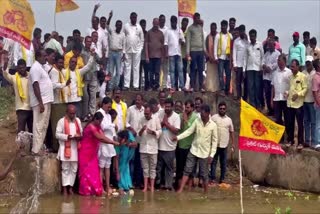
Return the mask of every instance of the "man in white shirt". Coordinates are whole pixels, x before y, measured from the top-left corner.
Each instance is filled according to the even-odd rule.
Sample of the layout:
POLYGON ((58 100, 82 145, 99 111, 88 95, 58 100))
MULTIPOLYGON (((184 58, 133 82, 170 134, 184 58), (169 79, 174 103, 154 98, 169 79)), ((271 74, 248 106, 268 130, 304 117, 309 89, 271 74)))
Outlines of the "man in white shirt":
POLYGON ((135 187, 137 187, 142 186, 143 182, 143 177, 141 164, 139 148, 140 146, 139 144, 141 139, 140 138, 138 134, 139 130, 139 124, 141 119, 144 118, 144 108, 143 104, 144 102, 143 95, 141 94, 137 94, 135 98, 135 104, 129 107, 127 111, 127 129, 131 131, 136 138, 137 143, 138 141, 138 146, 135 150, 134 160, 133 161, 133 167, 134 169, 133 174, 132 181, 135 187))
POLYGON ((211 166, 210 178, 211 182, 215 182, 216 178, 216 167, 219 157, 220 167, 221 169, 219 183, 224 183, 225 176, 227 165, 227 148, 230 140, 231 140, 232 150, 233 153, 234 151, 234 130, 233 123, 231 119, 231 118, 226 115, 227 106, 225 102, 220 102, 218 106, 218 114, 213 115, 211 118, 216 124, 218 128, 218 142, 216 154, 214 156, 211 166))
POLYGON ((183 90, 185 89, 185 81, 183 75, 183 68, 181 54, 181 44, 185 44, 185 40, 184 35, 181 29, 177 28, 177 22, 178 20, 176 16, 171 16, 170 20, 171 24, 171 28, 167 30, 164 44, 166 44, 164 48, 168 50, 169 62, 169 66, 171 85, 171 89, 175 90, 179 90, 179 88, 183 90), (179 85, 175 89, 175 84, 179 79, 179 85), (178 78, 177 80, 174 73, 178 73, 178 78))
POLYGON ((306 56, 310 56, 311 54, 312 48, 310 46, 310 33, 309 31, 305 31, 304 33, 303 31, 303 43, 305 46, 306 50, 305 54, 306 52, 306 56))
POLYGON ((16 67, 19 59, 23 59, 26 61, 26 65, 29 69, 31 67, 34 62, 34 52, 33 45, 34 44, 30 43, 30 48, 28 49, 22 46, 19 42, 15 42, 14 47, 14 49, 13 58, 14 56, 13 63, 16 67))
POLYGON ((96 12, 101 5, 100 4, 96 4, 95 6, 94 4, 94 8, 91 18, 91 27, 87 29, 86 34, 86 36, 91 36, 92 32, 94 31, 98 31, 99 29, 99 17, 96 16, 96 12))
POLYGON ((242 96, 242 85, 244 74, 244 65, 246 48, 248 44, 248 42, 246 38, 245 26, 243 25, 238 26, 239 32, 239 37, 234 41, 233 46, 233 52, 232 50, 233 56, 233 64, 234 70, 236 73, 236 85, 237 99, 240 99, 242 96))
POLYGON ((280 54, 280 52, 279 51, 275 49, 275 41, 271 39, 270 38, 267 42, 267 51, 264 55, 262 63, 263 77, 263 88, 265 99, 267 105, 268 111, 268 116, 272 116, 273 114, 273 110, 271 106, 271 89, 272 91, 271 83, 272 77, 275 71, 277 70, 278 66, 278 58, 280 54))
POLYGON ((144 183, 144 189, 141 191, 145 192, 147 191, 149 179, 150 179, 150 186, 151 192, 154 192, 154 187, 156 175, 156 171, 158 151, 158 140, 161 134, 161 127, 159 119, 153 115, 152 116, 151 107, 147 105, 144 110, 144 117, 140 120, 139 125, 139 136, 141 137, 140 144, 140 148, 141 164, 143 169, 144 183))
MULTIPOLYGON (((111 80, 109 84, 109 90, 111 91, 115 88, 119 86, 120 78, 121 61, 125 59, 125 35, 122 31, 122 21, 118 20, 117 20, 115 24, 115 28, 113 31, 109 26, 108 24, 107 28, 109 33, 109 48, 110 46, 109 53, 109 71, 111 76, 111 80)), ((109 18, 111 22, 112 12, 111 14, 109 18)))
POLYGON ((263 85, 262 84, 262 61, 264 53, 262 44, 256 40, 257 36, 257 31, 253 29, 249 31, 250 42, 247 47, 246 50, 245 60, 246 76, 247 83, 248 87, 249 97, 249 103, 255 107, 260 109, 262 108, 261 95, 263 85))
POLYGON ((77 108, 78 109, 77 113, 80 117, 81 113, 81 99, 82 101, 84 83, 83 82, 83 77, 87 72, 92 71, 92 67, 94 64, 94 59, 93 55, 96 53, 93 51, 90 53, 92 54, 88 62, 83 68, 79 69, 76 68, 77 64, 77 57, 73 56, 70 60, 69 62, 69 66, 67 69, 63 69, 63 73, 66 80, 71 79, 70 86, 69 84, 68 103, 74 104, 77 108))
MULTIPOLYGON (((137 135, 139 124, 139 122, 144 115, 144 111, 143 100, 144 102, 143 95, 141 94, 137 94, 135 100, 135 104, 129 107, 127 111, 127 116, 126 118, 128 126, 127 128, 132 132, 134 136, 138 136, 137 135)), ((139 138, 136 138, 137 142, 139 138)))
POLYGON ((77 110, 75 106, 70 104, 67 108, 66 115, 58 121, 55 135, 59 142, 59 150, 57 155, 57 159, 61 161, 61 175, 62 179, 63 193, 65 196, 69 194, 74 194, 72 189, 76 178, 78 165, 78 143, 81 139, 82 133, 82 128, 80 119, 76 117, 76 110, 77 110))
POLYGON ((312 82, 313 78, 316 73, 316 72, 313 67, 312 60, 313 62, 313 57, 311 56, 306 56, 306 70, 303 71, 306 77, 307 83, 307 92, 304 101, 303 110, 304 108, 304 121, 305 139, 305 143, 308 147, 316 143, 315 130, 316 118, 316 114, 314 106, 314 99, 312 91, 312 82))
POLYGON ((133 71, 133 86, 135 90, 138 90, 139 86, 139 77, 140 79, 139 73, 141 53, 144 43, 144 34, 141 27, 137 22, 137 15, 134 11, 130 15, 130 23, 127 23, 124 27, 124 32, 126 39, 125 48, 125 52, 126 56, 125 63, 126 72, 124 74, 124 90, 128 90, 130 88, 131 76, 131 71, 133 71))
MULTIPOLYGON (((101 181, 103 181, 103 176, 105 176, 106 180, 106 191, 109 195, 110 185, 110 168, 113 157, 117 156, 116 155, 116 152, 113 144, 108 144, 100 143, 98 154, 100 171, 101 181)), ((104 117, 101 123, 101 128, 104 133, 105 136, 112 141, 116 135, 115 124, 113 124, 112 119, 109 113, 111 109, 112 101, 112 99, 108 97, 104 97, 102 101, 102 107, 97 111, 102 113, 104 117)))
POLYGON ((159 148, 157 168, 157 174, 156 185, 159 187, 162 181, 161 172, 164 171, 164 188, 168 190, 172 190, 173 178, 174 168, 175 150, 178 142, 172 140, 173 137, 179 134, 181 121, 179 115, 173 111, 174 103, 172 99, 168 98, 165 102, 165 110, 163 114, 161 114, 160 118, 162 129, 162 133, 160 137, 159 144, 159 148))
POLYGON ((274 73, 271 83, 272 87, 272 100, 271 105, 274 110, 275 122, 282 125, 286 125, 288 121, 288 116, 287 99, 289 87, 289 78, 292 74, 291 70, 290 69, 286 67, 286 59, 287 59, 285 54, 281 54, 278 58, 278 68, 274 73), (283 121, 282 117, 283 119, 284 117, 284 123, 283 121))
POLYGON ((214 45, 214 52, 215 58, 218 62, 218 67, 219 83, 220 91, 224 91, 226 95, 228 95, 230 90, 231 72, 230 68, 231 52, 231 42, 233 38, 231 34, 227 31, 228 27, 228 21, 222 19, 221 24, 221 31, 220 33, 216 35, 214 45), (226 79, 224 81, 224 77, 225 75, 226 79))
MULTIPOLYGON (((51 107, 50 123, 51 125, 52 133, 56 133, 56 127, 59 120, 63 115, 65 111, 65 107, 64 103, 68 102, 68 98, 69 86, 71 82, 71 79, 66 80, 64 77, 62 70, 64 69, 64 57, 59 54, 54 58, 53 64, 49 62, 49 61, 51 57, 47 58, 48 62, 47 71, 49 68, 49 76, 51 80, 53 86, 54 94, 54 101, 51 107)), ((58 142, 54 136, 53 138, 52 147, 53 151, 57 151, 59 147, 58 142)), ((54 51, 52 49, 48 49, 46 50, 48 55, 48 50, 54 51)))
POLYGON ((44 67, 46 60, 46 52, 43 50, 39 50, 41 51, 36 52, 35 57, 36 61, 32 66, 30 70, 29 94, 30 100, 30 105, 33 111, 33 134, 32 153, 35 155, 39 155, 40 150, 43 145, 49 122, 51 110, 51 104, 54 100, 52 83, 48 74, 44 67))
MULTIPOLYGON (((46 50, 47 58, 47 62, 45 70, 47 71, 51 80, 53 86, 54 94, 54 100, 53 104, 67 103, 67 95, 68 91, 66 87, 67 85, 68 87, 71 81, 70 80, 65 80, 65 78, 62 72, 62 70, 64 67, 64 58, 61 54, 56 55, 53 49, 49 48, 47 49, 46 50)), ((52 105, 52 110, 54 111, 53 107, 52 105)))
POLYGON ((100 17, 100 19, 99 21, 99 17, 96 16, 96 13, 98 9, 101 5, 99 3, 94 6, 94 8, 93 13, 91 17, 91 23, 92 27, 90 28, 88 28, 87 33, 88 36, 92 36, 92 32, 96 31, 98 34, 98 42, 101 49, 102 55, 98 54, 98 55, 102 60, 102 62, 105 66, 107 63, 107 58, 109 54, 109 48, 108 37, 109 37, 108 33, 107 26, 110 22, 110 16, 112 16, 112 11, 110 12, 108 22, 105 16, 100 17), (99 25, 100 23, 100 27, 99 25))
POLYGON ((158 100, 154 99, 156 98, 151 98, 148 103, 150 105, 153 116, 157 117, 160 121, 160 117, 164 110, 159 104, 158 100))
POLYGON ((65 54, 64 53, 64 52, 61 45, 58 41, 59 37, 59 34, 55 31, 53 31, 50 39, 44 46, 45 49, 50 48, 54 50, 61 55, 65 54))
POLYGON ((100 59, 102 59, 105 55, 105 49, 103 48, 103 44, 100 40, 99 42, 99 36, 97 31, 93 31, 91 35, 92 40, 91 49, 94 49, 100 59))
POLYGON ((105 57, 107 58, 109 54, 109 34, 108 32, 106 23, 107 23, 106 17, 102 16, 101 18, 100 16, 100 24, 99 28, 97 32, 98 32, 98 37, 99 42, 103 45, 102 46, 103 51, 105 54, 104 58, 105 57))

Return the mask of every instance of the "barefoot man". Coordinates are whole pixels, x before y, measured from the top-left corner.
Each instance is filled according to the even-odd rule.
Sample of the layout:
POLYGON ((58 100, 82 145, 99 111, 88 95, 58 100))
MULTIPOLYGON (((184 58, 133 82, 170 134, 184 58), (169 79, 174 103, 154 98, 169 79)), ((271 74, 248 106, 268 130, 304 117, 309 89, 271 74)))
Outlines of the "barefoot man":
POLYGON ((183 139, 195 133, 193 142, 192 143, 190 151, 188 154, 183 174, 181 185, 176 193, 181 193, 187 181, 193 170, 196 163, 199 162, 199 168, 200 176, 203 180, 204 192, 207 193, 208 189, 208 164, 211 164, 213 158, 216 152, 217 146, 217 124, 210 119, 210 105, 203 104, 201 107, 201 119, 199 118, 185 131, 181 134, 176 137, 173 137, 172 140, 175 141, 183 139))
POLYGON ((70 103, 67 107, 66 115, 58 121, 56 131, 56 137, 59 141, 59 149, 57 157, 61 162, 61 166, 62 170, 61 174, 62 178, 63 194, 68 196, 68 193, 72 195, 73 193, 72 189, 74 184, 77 173, 78 161, 78 154, 77 150, 78 146, 78 142, 81 140, 82 132, 81 122, 79 118, 76 117, 76 112, 77 110, 75 106, 70 103))

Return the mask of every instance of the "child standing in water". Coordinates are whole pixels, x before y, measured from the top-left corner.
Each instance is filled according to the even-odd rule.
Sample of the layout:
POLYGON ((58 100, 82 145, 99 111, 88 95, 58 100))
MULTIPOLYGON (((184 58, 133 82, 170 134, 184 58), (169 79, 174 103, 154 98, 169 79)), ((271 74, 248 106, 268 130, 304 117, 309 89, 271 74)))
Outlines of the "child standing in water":
POLYGON ((125 191, 129 191, 132 186, 132 180, 130 174, 130 166, 129 164, 134 155, 137 144, 135 138, 131 132, 127 130, 123 130, 118 133, 118 141, 120 142, 120 146, 116 148, 117 157, 115 163, 116 164, 118 184, 120 194, 124 194, 125 191))

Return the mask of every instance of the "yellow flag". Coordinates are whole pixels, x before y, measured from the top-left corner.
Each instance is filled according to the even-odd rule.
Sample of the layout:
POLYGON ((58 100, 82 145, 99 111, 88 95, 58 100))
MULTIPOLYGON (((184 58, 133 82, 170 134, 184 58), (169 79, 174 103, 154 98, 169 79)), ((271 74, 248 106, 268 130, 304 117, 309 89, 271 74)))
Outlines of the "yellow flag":
POLYGON ((248 150, 257 152, 261 152, 277 154, 285 154, 280 145, 279 142, 285 130, 285 127, 274 122, 272 120, 265 116, 245 101, 241 100, 241 104, 240 123, 241 123, 239 139, 239 150, 248 150))
POLYGON ((0 36, 6 37, 11 39, 19 43, 26 48, 29 49, 30 47, 32 37, 32 33, 35 23, 35 21, 32 9, 28 1, 26 0, 1 0, 0 5, 0 36))
POLYGON ((197 0, 178 0, 178 15, 182 17, 188 17, 193 18, 193 16, 196 11, 196 6, 197 0))
POLYGON ((65 11, 70 11, 78 9, 80 7, 72 0, 56 0, 56 8, 55 12, 57 13, 65 11))

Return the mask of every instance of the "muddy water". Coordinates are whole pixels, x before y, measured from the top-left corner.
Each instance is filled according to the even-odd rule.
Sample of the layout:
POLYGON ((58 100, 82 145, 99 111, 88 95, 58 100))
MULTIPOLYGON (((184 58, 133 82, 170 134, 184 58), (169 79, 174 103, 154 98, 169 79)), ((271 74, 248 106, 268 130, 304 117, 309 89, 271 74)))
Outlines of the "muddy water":
MULTIPOLYGON (((110 198, 102 197, 88 197, 74 196, 65 198, 60 195, 49 195, 41 196, 39 200, 40 204, 36 213, 240 213, 239 190, 237 186, 234 186, 229 189, 223 189, 216 187, 210 189, 210 193, 205 197, 202 193, 201 189, 198 189, 178 195, 174 192, 158 191, 153 194, 149 193, 144 194, 137 189, 134 196, 128 196, 128 195, 110 198)), ((277 213, 286 213, 285 210, 288 209, 293 213, 320 213, 320 196, 315 194, 296 192, 291 192, 284 190, 259 187, 255 188, 251 187, 244 187, 244 207, 245 213, 277 213)), ((0 213, 8 213, 20 199, 16 197, 6 197, 2 196, 0 199, 0 213)))

